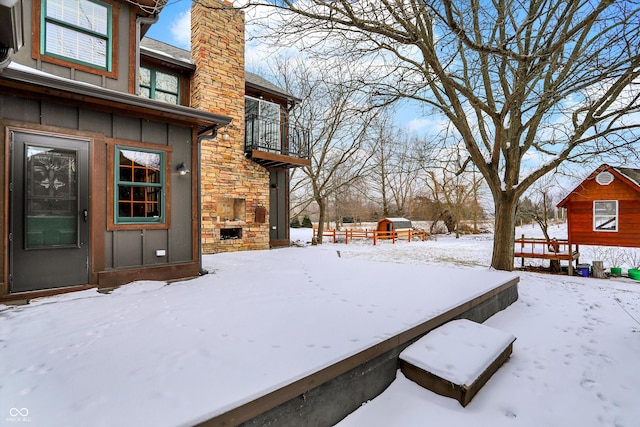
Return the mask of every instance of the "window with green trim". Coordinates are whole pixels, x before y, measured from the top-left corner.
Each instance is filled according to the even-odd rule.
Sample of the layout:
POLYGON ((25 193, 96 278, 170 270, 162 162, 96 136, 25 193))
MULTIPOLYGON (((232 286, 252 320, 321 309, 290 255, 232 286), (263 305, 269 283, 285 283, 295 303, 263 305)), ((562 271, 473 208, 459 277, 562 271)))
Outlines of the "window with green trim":
POLYGON ((165 153, 160 151, 115 147, 115 199, 115 223, 163 223, 165 217, 164 213, 165 179, 165 153))
POLYGON ((42 0, 41 25, 41 53, 57 57, 104 70, 111 71, 112 65, 112 5, 94 0, 42 0))
POLYGON ((173 104, 179 104, 179 78, 177 75, 146 67, 140 67, 139 80, 139 94, 144 97, 158 100, 173 104))

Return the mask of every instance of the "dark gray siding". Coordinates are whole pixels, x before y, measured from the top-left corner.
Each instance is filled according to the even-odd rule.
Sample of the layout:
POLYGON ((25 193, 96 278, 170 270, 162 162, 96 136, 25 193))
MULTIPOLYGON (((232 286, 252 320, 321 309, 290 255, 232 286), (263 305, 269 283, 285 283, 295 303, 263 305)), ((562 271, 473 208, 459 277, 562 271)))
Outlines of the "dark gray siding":
MULTIPOLYGON (((170 204, 171 228, 155 230, 123 230, 109 231, 104 228, 105 269, 110 269, 173 263, 189 262, 193 260, 192 247, 192 198, 191 175, 181 176, 176 172, 176 165, 182 162, 190 169, 192 168, 191 128, 83 109, 0 94, 0 118, 55 127, 58 133, 72 135, 78 130, 94 132, 109 138, 115 138, 119 144, 126 145, 128 141, 151 143, 161 146, 171 146, 173 151, 167 156, 170 174, 167 178, 170 183, 170 204), (166 256, 156 256, 156 250, 166 250, 166 256)), ((109 200, 106 187, 101 194, 91 194, 92 198, 100 198, 105 208, 114 201, 109 200)), ((106 171, 108 167, 108 156, 104 155, 104 164, 94 165, 106 171)), ((107 180, 106 186, 114 185, 107 180)), ((106 218, 106 211, 101 214, 106 218)))
POLYGON ((271 170, 270 173, 270 217, 270 240, 274 240, 278 241, 288 239, 289 217, 287 195, 287 177, 288 171, 284 170, 271 170))
POLYGON ((183 176, 176 173, 176 166, 183 162, 193 173, 197 173, 191 167, 191 129, 169 126, 169 138, 173 149, 171 175, 171 201, 172 211, 170 241, 171 252, 168 254, 170 263, 192 259, 192 241, 188 237, 192 235, 192 209, 191 196, 192 192, 191 175, 183 176))

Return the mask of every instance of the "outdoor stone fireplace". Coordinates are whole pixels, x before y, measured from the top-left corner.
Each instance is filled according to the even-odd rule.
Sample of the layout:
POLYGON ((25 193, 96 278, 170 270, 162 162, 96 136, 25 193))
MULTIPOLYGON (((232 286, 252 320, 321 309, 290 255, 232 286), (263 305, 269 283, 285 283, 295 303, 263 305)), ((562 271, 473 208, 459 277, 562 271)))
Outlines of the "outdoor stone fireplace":
POLYGON ((207 111, 214 111, 232 118, 232 124, 219 132, 216 138, 203 140, 201 144, 202 179, 201 188, 201 204, 202 250, 204 254, 242 250, 263 250, 269 248, 269 212, 257 214, 260 207, 269 206, 270 189, 269 171, 245 156, 245 143, 244 126, 245 112, 244 13, 231 7, 219 7, 222 3, 212 2, 194 2, 191 17, 196 25, 192 25, 191 51, 195 69, 191 83, 191 106, 207 111), (224 35, 225 43, 219 43, 220 35, 224 35))
POLYGON ((230 221, 243 222, 246 220, 246 200, 243 198, 221 198, 218 203, 218 211, 220 220, 226 222, 230 221))
POLYGON ((228 240, 234 240, 241 239, 242 237, 242 228, 240 227, 235 227, 233 228, 224 228, 220 229, 220 239, 221 241, 228 240))

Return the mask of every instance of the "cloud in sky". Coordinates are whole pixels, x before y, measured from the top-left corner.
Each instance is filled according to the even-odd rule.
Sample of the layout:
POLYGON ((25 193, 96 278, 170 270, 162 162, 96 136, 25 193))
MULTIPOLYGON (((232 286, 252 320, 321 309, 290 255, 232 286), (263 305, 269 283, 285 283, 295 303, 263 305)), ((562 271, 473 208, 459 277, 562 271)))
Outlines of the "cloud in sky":
POLYGON ((418 117, 419 118, 414 118, 409 121, 406 125, 406 130, 412 133, 422 133, 429 128, 432 123, 430 119, 418 117))
POLYGON ((186 10, 186 11, 179 13, 174 21, 170 25, 169 29, 173 37, 173 39, 176 45, 185 49, 190 49, 191 29, 191 13, 190 9, 186 10))

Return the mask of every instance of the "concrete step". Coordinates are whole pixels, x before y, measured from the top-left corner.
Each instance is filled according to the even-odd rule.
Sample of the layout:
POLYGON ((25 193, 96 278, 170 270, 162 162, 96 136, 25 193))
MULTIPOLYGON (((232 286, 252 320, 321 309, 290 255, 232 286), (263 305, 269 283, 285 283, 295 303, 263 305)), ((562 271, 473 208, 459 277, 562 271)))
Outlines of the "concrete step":
POLYGON ((465 319, 451 321, 433 330, 405 349, 400 355, 400 368, 405 376, 425 388, 438 394, 456 399, 464 408, 480 389, 498 369, 510 357, 515 339, 514 335, 465 319))

